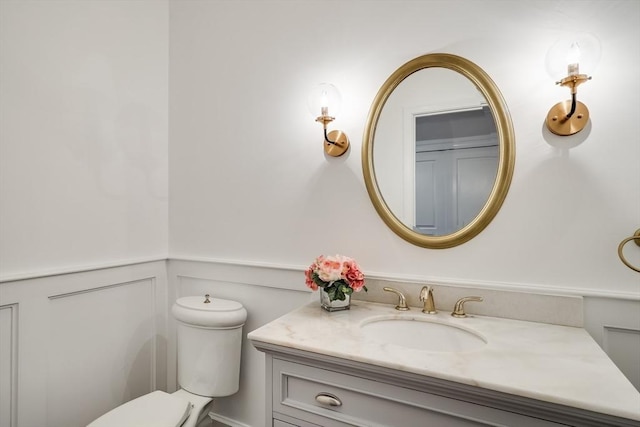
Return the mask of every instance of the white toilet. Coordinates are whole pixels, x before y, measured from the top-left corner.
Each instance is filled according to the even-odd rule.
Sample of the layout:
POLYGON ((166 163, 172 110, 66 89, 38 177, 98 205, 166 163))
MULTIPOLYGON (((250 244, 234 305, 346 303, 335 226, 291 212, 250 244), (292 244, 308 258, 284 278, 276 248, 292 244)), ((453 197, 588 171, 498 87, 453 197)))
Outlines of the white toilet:
POLYGON ((239 302, 228 300, 206 297, 194 296, 179 298, 172 308, 172 312, 177 321, 177 339, 178 383, 181 389, 171 394, 161 391, 155 391, 121 405, 92 422, 88 427, 198 427, 212 424, 208 413, 214 397, 227 396, 238 392, 241 353, 242 329, 248 313, 239 302))

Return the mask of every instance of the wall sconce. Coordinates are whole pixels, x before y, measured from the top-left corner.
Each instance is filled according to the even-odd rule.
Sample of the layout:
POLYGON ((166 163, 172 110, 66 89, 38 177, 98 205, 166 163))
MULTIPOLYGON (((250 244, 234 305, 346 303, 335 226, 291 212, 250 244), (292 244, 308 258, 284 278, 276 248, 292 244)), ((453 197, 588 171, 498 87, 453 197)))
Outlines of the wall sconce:
POLYGON ((560 102, 554 105, 548 112, 546 120, 547 127, 552 133, 562 136, 572 135, 581 131, 589 121, 589 111, 585 104, 577 101, 577 87, 592 78, 586 74, 580 74, 580 67, 592 70, 599 57, 599 44, 595 37, 587 35, 582 35, 571 40, 561 40, 555 43, 547 54, 547 69, 554 79, 558 77, 557 70, 553 70, 559 63, 566 67, 566 76, 561 78, 556 84, 570 88, 571 100, 560 102), (590 57, 588 61, 585 61, 585 56, 590 57))
POLYGON ((309 95, 308 102, 309 110, 313 116, 320 114, 315 121, 322 123, 324 132, 324 150, 327 155, 334 157, 338 157, 344 154, 347 150, 349 146, 349 140, 346 134, 339 130, 333 130, 327 133, 327 125, 336 118, 329 114, 330 112, 335 115, 339 114, 339 110, 341 105, 341 99, 340 94, 336 87, 331 84, 326 83, 322 83, 312 90, 309 95))

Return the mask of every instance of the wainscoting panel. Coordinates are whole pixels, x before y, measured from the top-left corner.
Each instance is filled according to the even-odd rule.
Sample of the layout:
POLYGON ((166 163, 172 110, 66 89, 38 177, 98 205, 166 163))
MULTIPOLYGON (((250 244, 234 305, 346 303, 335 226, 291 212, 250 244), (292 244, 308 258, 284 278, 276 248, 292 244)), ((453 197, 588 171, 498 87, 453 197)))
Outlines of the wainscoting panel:
POLYGON ((0 306, 0 378, 3 379, 0 383, 0 426, 15 427, 17 424, 16 420, 17 412, 17 371, 18 367, 17 348, 17 316, 18 304, 9 304, 11 305, 0 306))
POLYGON ((640 300, 624 300, 611 298, 593 297, 586 297, 584 301, 585 321, 585 328, 636 388, 640 391, 640 300))
POLYGON ((167 296, 166 261, 159 261, 13 281, 0 283, 0 388, 2 395, 0 426, 23 427, 83 427, 105 412, 133 398, 153 390, 166 388, 167 296), (5 407, 15 409, 6 414, 5 407), (13 343, 8 351, 5 343, 13 343))
POLYGON ((104 412, 119 404, 154 390, 156 381, 156 332, 155 315, 157 311, 155 293, 156 284, 153 278, 142 280, 50 297, 48 345, 48 398, 47 419, 50 425, 63 426, 73 425, 79 420, 88 423, 94 419, 95 411, 104 412), (67 409, 83 401, 93 402, 89 410, 80 404, 72 414, 67 409))
POLYGON ((618 367, 623 370, 631 382, 640 390, 640 329, 633 329, 604 326, 603 347, 605 351, 618 367))
MULTIPOLYGON (((215 400, 212 417, 232 427, 262 427, 264 420, 265 381, 264 374, 264 355, 256 350, 246 338, 247 333, 319 296, 305 288, 302 268, 183 258, 52 274, 44 277, 11 279, 0 283, 0 427, 81 427, 108 410, 130 399, 153 389, 173 391, 177 388, 175 322, 169 309, 180 296, 209 294, 215 297, 240 301, 247 310, 242 353, 240 389, 235 395, 215 400)), ((584 295, 584 326, 636 387, 640 388, 637 360, 640 355, 640 300, 584 295)), ((373 288, 377 280, 395 280, 391 277, 370 277, 373 288)), ((569 289, 565 295, 582 296, 569 289)), ((470 284, 481 292, 483 287, 470 284)))

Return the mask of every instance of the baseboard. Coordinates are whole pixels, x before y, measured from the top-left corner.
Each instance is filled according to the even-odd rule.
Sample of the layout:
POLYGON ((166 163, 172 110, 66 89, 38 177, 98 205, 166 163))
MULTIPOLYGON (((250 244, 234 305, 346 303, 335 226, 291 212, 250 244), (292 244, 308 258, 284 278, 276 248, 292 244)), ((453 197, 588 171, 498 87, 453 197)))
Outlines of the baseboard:
POLYGON ((209 416, 213 421, 218 423, 222 423, 222 426, 215 426, 218 427, 251 427, 251 426, 224 416, 211 412, 209 412, 209 416))

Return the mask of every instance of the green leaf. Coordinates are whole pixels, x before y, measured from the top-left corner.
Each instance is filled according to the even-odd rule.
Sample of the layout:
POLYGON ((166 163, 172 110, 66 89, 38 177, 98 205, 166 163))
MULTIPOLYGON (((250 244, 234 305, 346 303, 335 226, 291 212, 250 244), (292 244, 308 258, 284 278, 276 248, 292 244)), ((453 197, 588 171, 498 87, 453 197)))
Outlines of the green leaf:
POLYGON ((318 274, 314 272, 312 275, 312 280, 313 280, 315 284, 324 289, 327 285, 327 283, 323 281, 319 278, 318 274))

